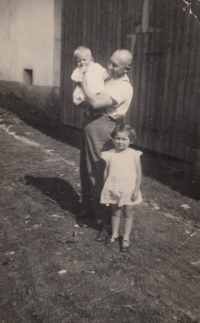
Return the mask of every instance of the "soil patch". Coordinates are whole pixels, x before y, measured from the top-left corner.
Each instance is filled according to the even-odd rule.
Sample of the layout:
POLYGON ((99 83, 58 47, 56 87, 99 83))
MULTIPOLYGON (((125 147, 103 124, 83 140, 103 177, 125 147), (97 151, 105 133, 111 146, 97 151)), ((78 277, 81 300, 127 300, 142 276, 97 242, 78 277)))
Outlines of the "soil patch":
MULTIPOLYGON (((99 323, 108 322, 195 323, 200 322, 199 299, 200 255, 199 251, 200 235, 199 213, 200 208, 199 193, 199 177, 189 164, 164 156, 154 154, 145 150, 142 159, 144 177, 142 187, 144 202, 135 208, 130 252, 126 254, 120 253, 118 243, 109 248, 93 240, 98 230, 93 223, 87 228, 78 227, 76 216, 81 207, 79 171, 79 149, 80 131, 59 124, 53 125, 42 112, 35 115, 28 106, 14 98, 7 98, 1 101, 0 119, 1 171, 0 196, 1 218, 1 305, 0 321, 6 323, 17 322, 62 323, 68 322, 99 323)), ((124 227, 121 221, 121 234, 124 227)))

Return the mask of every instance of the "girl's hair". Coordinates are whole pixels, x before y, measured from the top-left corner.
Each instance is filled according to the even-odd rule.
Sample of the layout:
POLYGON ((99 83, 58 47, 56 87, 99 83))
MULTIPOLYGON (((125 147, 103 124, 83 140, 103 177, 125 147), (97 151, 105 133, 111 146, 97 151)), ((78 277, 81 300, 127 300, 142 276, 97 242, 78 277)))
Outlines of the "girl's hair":
POLYGON ((130 140, 132 143, 137 136, 135 131, 130 125, 123 123, 118 125, 117 125, 112 134, 111 135, 112 138, 114 139, 117 134, 117 133, 121 132, 125 132, 127 133, 130 140))
POLYGON ((79 46, 74 52, 74 56, 76 56, 80 53, 85 53, 89 55, 87 56, 92 56, 91 51, 89 48, 83 46, 79 46))

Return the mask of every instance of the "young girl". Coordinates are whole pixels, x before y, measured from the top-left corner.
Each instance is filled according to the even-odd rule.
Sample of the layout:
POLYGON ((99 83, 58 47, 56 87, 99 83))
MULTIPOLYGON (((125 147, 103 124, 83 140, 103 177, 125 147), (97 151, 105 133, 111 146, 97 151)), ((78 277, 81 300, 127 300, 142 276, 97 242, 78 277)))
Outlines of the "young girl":
POLYGON ((104 174, 105 183, 101 194, 101 198, 100 202, 103 204, 111 204, 112 210, 111 225, 112 223, 112 235, 110 235, 104 244, 108 246, 116 241, 119 237, 119 227, 121 210, 123 211, 124 221, 124 234, 120 249, 123 253, 129 250, 129 238, 131 231, 133 219, 132 213, 133 211, 133 205, 140 203, 142 200, 140 189, 142 173, 140 159, 142 152, 129 148, 130 145, 136 137, 135 131, 127 124, 120 124, 115 129, 112 135, 113 140, 116 148, 106 152, 102 152, 102 157, 106 163, 104 174))

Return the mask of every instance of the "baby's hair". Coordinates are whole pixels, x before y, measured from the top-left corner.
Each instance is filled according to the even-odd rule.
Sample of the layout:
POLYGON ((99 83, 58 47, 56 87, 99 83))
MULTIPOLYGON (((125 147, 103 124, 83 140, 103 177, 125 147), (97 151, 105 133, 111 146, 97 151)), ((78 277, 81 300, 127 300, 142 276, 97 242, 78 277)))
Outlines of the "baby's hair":
POLYGON ((75 57, 80 53, 85 53, 92 57, 91 50, 89 48, 82 46, 81 46, 77 47, 78 48, 74 51, 74 55, 75 57))
POLYGON ((111 135, 112 138, 114 139, 116 137, 117 133, 121 132, 125 132, 127 133, 130 140, 132 143, 137 136, 135 131, 130 125, 123 123, 118 125, 117 125, 112 134, 111 135))

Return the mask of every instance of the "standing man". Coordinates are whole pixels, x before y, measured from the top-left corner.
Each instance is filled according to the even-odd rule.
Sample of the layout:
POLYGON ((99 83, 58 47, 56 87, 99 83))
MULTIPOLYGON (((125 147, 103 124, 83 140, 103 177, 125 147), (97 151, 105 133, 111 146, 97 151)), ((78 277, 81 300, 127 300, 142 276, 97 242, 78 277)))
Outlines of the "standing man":
POLYGON ((106 241, 108 234, 105 228, 105 224, 109 222, 110 212, 109 207, 106 206, 100 203, 100 197, 103 186, 103 180, 104 162, 101 158, 101 151, 106 151, 114 148, 114 146, 110 136, 116 126, 117 121, 125 115, 131 102, 133 94, 133 89, 129 81, 127 73, 131 66, 133 58, 131 53, 128 50, 122 49, 114 52, 109 61, 107 69, 109 76, 109 80, 107 81, 103 90, 99 95, 93 94, 88 88, 85 76, 80 84, 85 95, 87 104, 89 105, 93 112, 91 117, 84 115, 82 130, 81 155, 80 162, 80 170, 82 197, 82 201, 85 211, 89 214, 93 213, 98 223, 101 223, 101 229, 95 240, 98 241, 106 241))

